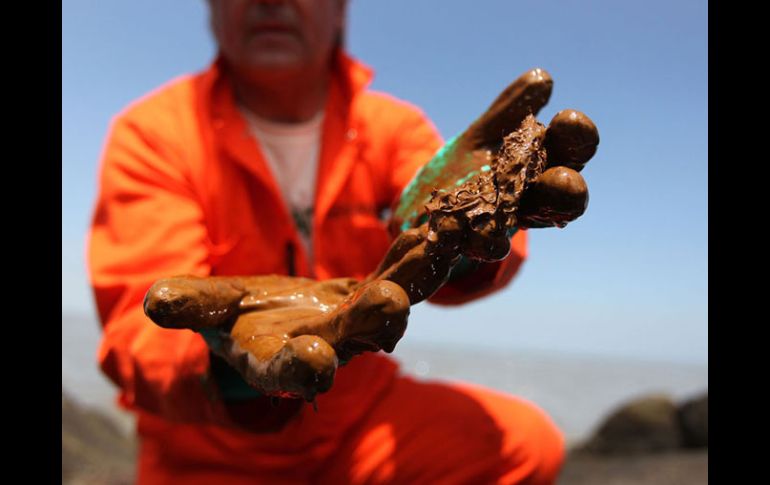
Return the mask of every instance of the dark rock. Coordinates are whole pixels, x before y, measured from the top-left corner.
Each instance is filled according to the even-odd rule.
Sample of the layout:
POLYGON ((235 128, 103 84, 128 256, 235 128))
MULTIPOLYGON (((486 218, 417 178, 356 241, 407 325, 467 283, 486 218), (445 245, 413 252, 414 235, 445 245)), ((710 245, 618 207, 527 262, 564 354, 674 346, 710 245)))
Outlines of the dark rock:
POLYGON ((635 400, 622 406, 608 417, 583 449, 587 451, 602 453, 634 453, 668 451, 678 448, 682 442, 682 438, 677 415, 677 407, 670 397, 663 395, 652 395, 635 400))
POLYGON ((689 400, 681 404, 677 411, 684 446, 690 448, 695 448, 708 447, 708 394, 706 393, 698 397, 689 400))

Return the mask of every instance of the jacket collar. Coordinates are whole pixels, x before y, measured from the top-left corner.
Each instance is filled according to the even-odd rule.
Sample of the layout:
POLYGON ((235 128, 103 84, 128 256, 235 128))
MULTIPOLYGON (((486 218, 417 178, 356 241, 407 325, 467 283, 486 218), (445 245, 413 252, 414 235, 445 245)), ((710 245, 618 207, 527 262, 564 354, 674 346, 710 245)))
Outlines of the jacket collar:
POLYGON ((344 94, 350 101, 358 94, 364 91, 371 82, 374 76, 372 69, 361 62, 354 59, 345 52, 340 50, 336 55, 335 66, 337 77, 340 81, 344 94))

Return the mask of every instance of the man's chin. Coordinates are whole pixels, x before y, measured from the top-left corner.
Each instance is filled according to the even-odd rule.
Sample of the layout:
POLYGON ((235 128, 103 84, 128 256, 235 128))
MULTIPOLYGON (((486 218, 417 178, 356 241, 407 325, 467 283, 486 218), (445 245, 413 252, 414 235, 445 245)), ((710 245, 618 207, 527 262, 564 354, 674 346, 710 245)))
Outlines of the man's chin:
POLYGON ((295 72, 303 69, 308 62, 300 56, 294 53, 274 51, 261 53, 252 57, 249 61, 249 70, 255 75, 261 76, 295 72))

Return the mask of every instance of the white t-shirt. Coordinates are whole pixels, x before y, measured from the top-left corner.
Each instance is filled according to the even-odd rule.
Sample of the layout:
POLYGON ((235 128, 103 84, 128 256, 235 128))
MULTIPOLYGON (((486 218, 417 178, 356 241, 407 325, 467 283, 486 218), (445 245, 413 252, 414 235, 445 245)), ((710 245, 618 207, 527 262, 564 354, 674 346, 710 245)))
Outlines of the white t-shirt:
POLYGON ((296 123, 280 123, 263 119, 242 108, 242 112, 247 119, 252 135, 256 137, 274 177, 278 184, 287 207, 292 215, 309 261, 313 260, 312 241, 313 213, 317 172, 323 117, 323 110, 308 122, 296 123))

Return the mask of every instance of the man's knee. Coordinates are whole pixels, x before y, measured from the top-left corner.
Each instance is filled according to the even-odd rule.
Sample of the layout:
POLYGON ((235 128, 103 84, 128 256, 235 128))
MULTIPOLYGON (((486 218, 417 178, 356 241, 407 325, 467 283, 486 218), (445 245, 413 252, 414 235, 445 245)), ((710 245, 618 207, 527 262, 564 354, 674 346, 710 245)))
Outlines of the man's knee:
POLYGON ((467 389, 485 408, 493 418, 502 433, 502 447, 500 455, 502 463, 499 483, 514 484, 547 484, 554 483, 560 472, 565 456, 565 442, 562 432, 545 412, 534 404, 524 399, 477 387, 467 389))
POLYGON ((503 454, 507 467, 500 483, 523 484, 551 484, 555 482, 561 470, 565 455, 565 441, 562 433, 548 415, 542 410, 528 401, 511 397, 508 411, 504 412, 500 424, 504 431, 503 454))

